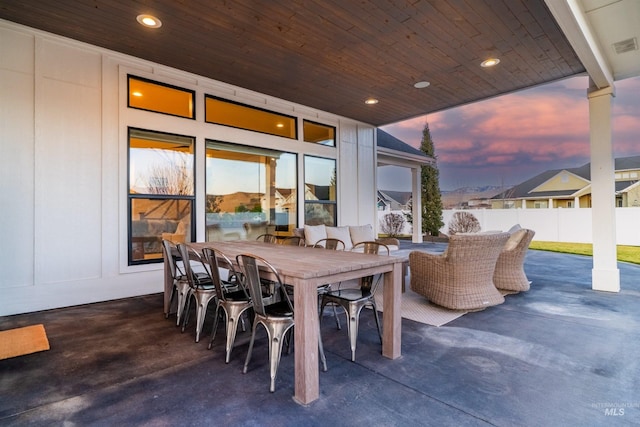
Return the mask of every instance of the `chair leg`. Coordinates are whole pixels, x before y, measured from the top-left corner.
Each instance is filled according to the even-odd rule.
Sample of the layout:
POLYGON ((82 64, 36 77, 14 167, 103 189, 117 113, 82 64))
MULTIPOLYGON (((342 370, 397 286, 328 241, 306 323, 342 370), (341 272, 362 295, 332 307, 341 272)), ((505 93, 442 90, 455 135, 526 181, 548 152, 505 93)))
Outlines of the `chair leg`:
MULTIPOLYGON (((191 292, 189 292, 186 296, 186 305, 182 315, 183 319, 182 324, 181 331, 183 334, 189 321, 190 313, 190 308, 192 296, 195 298, 195 295, 191 292)), ((196 308, 197 311, 197 306, 196 308)), ((197 301, 196 304, 197 305, 197 301)))
POLYGON ((381 326, 380 324, 378 312, 375 303, 372 303, 371 306, 374 314, 374 318, 376 323, 378 333, 381 345, 382 345, 382 339, 381 326))
POLYGON ((231 354, 236 336, 237 334, 238 320, 246 309, 246 307, 236 307, 232 305, 225 310, 227 320, 226 333, 227 334, 226 341, 226 348, 225 346, 226 356, 225 363, 229 363, 231 354))
POLYGON ((213 299, 209 294, 203 294, 197 293, 196 320, 196 334, 195 343, 199 342, 200 335, 203 327, 209 302, 213 299))
POLYGON ((221 313, 219 309, 221 304, 217 304, 216 307, 214 321, 212 329, 212 332, 210 341, 208 345, 208 349, 211 349, 214 341, 218 325, 218 323, 220 316, 221 315, 225 313, 224 310, 221 313))
POLYGON ((328 371, 327 366, 326 357, 324 351, 321 333, 320 326, 320 322, 318 322, 319 327, 318 330, 318 342, 320 357, 322 364, 324 373, 328 371))
POLYGON ((185 292, 181 291, 177 291, 177 296, 178 300, 177 305, 177 313, 176 326, 180 326, 182 321, 185 314, 185 306, 189 299, 190 294, 190 290, 185 292))
POLYGON ((355 355, 359 324, 359 311, 357 307, 349 303, 349 308, 347 313, 349 318, 348 329, 348 333, 350 341, 351 353, 351 361, 355 363, 355 355))
POLYGON ((251 359, 255 336, 257 325, 259 323, 256 318, 253 323, 251 336, 248 351, 243 370, 243 374, 246 374, 248 369, 248 365, 251 359))

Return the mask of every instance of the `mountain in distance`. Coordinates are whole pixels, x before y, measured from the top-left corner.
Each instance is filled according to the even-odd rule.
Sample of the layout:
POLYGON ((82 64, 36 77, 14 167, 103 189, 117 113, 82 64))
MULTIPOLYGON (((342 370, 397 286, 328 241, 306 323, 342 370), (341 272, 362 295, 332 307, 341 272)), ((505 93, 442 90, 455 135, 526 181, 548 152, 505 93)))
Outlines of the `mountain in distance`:
POLYGON ((470 200, 479 199, 488 199, 498 194, 506 189, 507 187, 491 185, 484 185, 486 186, 471 187, 467 186, 458 188, 453 190, 441 190, 441 196, 443 207, 446 209, 457 207, 470 200))

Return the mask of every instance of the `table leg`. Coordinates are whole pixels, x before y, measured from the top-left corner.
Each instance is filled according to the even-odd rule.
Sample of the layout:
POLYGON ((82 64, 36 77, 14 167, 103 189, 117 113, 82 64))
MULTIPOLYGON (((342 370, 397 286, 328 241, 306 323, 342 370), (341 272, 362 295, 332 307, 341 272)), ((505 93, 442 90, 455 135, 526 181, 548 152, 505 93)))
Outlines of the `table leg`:
POLYGON ((317 290, 315 286, 309 286, 302 283, 294 287, 294 306, 295 326, 294 330, 295 382, 295 393, 294 398, 298 403, 307 404, 319 398, 319 382, 318 337, 319 326, 317 290))
POLYGON ((383 319, 383 348, 382 352, 384 356, 393 359, 397 358, 401 356, 401 308, 402 262, 393 263, 393 270, 384 274, 383 301, 384 308, 383 319))

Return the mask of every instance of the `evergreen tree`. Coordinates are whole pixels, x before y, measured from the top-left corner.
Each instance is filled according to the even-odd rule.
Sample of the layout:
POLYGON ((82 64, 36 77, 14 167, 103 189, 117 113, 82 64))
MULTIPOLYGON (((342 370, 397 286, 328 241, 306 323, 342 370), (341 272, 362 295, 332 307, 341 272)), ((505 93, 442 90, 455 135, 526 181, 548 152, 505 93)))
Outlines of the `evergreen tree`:
MULTIPOLYGON (((442 206, 441 195, 439 187, 439 171, 435 166, 427 165, 421 166, 421 179, 422 223, 422 232, 431 235, 438 235, 440 229, 444 224, 442 220, 442 206)), ((435 154, 434 145, 431 137, 428 122, 424 127, 420 150, 437 161, 437 157, 435 154)))

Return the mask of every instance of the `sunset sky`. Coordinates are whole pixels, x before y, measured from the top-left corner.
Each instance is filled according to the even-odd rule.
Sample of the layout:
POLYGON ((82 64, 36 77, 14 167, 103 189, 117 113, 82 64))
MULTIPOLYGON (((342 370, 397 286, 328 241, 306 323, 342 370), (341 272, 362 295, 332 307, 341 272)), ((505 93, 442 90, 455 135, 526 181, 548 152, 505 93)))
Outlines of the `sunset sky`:
MULTIPOLYGON (((528 179, 546 170, 577 167, 590 161, 588 102, 586 95, 588 77, 576 77, 558 82, 386 126, 380 129, 419 149, 424 124, 428 122, 436 152, 441 190, 451 190, 461 187, 491 185, 510 187, 528 179)), ((614 101, 613 144, 615 158, 640 155, 640 77, 617 81, 614 101)), ((384 167, 379 169, 378 188, 385 190, 410 191, 410 173, 407 169, 384 167)))

